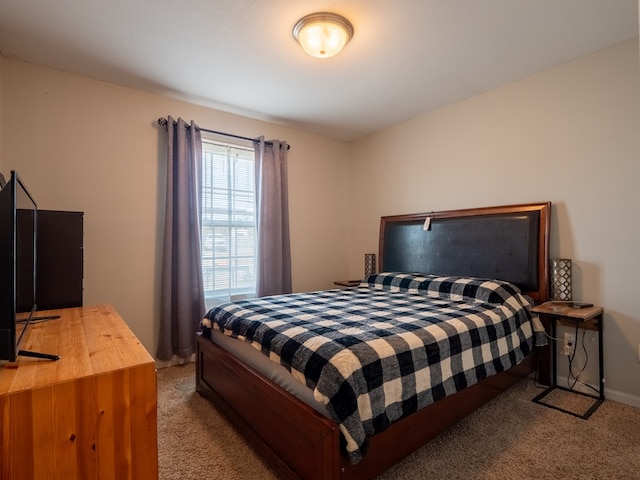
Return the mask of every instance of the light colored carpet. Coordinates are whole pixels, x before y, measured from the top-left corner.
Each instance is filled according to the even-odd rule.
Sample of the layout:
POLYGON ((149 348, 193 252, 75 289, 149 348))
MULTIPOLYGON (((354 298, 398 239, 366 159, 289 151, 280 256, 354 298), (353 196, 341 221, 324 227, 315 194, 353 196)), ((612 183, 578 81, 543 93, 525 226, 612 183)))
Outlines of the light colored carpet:
MULTIPOLYGON (((496 480, 507 479, 580 480, 621 479, 640 480, 640 409, 607 400, 587 421, 534 403, 530 400, 542 391, 529 380, 524 380, 380 476, 377 480, 450 479, 477 479, 496 480)), ((274 480, 279 478, 246 443, 228 422, 210 403, 195 392, 195 370, 193 364, 158 370, 158 436, 160 480, 188 480, 192 479, 231 480, 257 479, 274 480)), ((568 406, 572 401, 573 393, 553 393, 556 397, 566 396, 568 406)), ((563 403, 563 398, 554 398, 554 404, 563 403)))

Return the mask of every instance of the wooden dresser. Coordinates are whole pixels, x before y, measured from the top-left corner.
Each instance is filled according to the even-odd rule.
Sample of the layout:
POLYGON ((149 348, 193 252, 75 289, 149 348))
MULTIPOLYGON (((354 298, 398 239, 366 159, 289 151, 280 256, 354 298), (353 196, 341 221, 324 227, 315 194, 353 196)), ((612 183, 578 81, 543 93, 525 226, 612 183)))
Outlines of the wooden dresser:
POLYGON ((157 434, 157 393, 155 361, 111 306, 101 305, 39 312, 38 315, 59 314, 61 318, 31 325, 20 345, 21 349, 61 355, 57 361, 20 357, 16 363, 0 362, 0 480, 57 479, 71 480, 76 479, 158 479, 157 434))

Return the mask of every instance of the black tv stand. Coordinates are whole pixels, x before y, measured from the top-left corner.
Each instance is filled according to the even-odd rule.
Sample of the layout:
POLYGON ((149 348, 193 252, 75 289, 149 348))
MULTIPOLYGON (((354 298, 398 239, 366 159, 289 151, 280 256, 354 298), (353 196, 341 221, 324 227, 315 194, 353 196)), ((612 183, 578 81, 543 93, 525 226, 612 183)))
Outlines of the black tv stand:
POLYGON ((17 353, 18 356, 22 356, 35 358, 46 359, 54 361, 61 359, 59 355, 36 352, 23 350, 19 350, 17 353))
POLYGON ((60 318, 60 315, 47 315, 49 316, 44 316, 32 317, 30 321, 31 322, 43 321, 47 320, 58 319, 60 318))
POLYGON ((16 324, 17 323, 25 324, 29 323, 29 324, 40 321, 44 321, 48 320, 59 319, 61 315, 48 315, 46 316, 42 316, 32 317, 29 319, 17 320, 16 324))
MULTIPOLYGON (((21 356, 34 358, 45 359, 53 361, 59 360, 61 356, 54 354, 50 354, 38 352, 23 350, 19 350, 15 356, 21 356)), ((45 316, 31 317, 27 322, 26 320, 18 321, 21 323, 29 324, 40 321, 45 321, 55 319, 59 319, 61 315, 43 315, 45 316)), ((24 326, 27 328, 28 324, 24 326)))

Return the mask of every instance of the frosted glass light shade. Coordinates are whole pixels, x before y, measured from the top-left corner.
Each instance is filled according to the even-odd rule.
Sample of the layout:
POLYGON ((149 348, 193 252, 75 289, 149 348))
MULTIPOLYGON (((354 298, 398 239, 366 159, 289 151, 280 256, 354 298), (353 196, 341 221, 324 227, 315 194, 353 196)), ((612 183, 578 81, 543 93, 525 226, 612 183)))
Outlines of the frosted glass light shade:
POLYGON ((328 58, 334 56, 339 53, 350 40, 354 32, 352 24, 345 18, 336 14, 325 12, 321 12, 308 15, 299 20, 294 27, 293 31, 293 35, 305 52, 314 57, 319 58, 328 58))

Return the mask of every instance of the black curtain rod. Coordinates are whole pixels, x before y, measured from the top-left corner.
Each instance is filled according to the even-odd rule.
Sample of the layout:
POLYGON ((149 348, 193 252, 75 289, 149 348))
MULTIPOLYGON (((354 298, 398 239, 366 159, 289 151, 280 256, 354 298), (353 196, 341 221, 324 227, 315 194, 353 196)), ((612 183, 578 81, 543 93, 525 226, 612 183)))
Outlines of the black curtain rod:
MULTIPOLYGON (((259 139, 246 137, 228 133, 212 130, 208 129, 200 128, 200 130, 206 132, 230 137, 249 141, 258 143, 259 139)), ((166 118, 158 118, 158 124, 162 126, 166 126, 168 122, 166 118)), ((273 146, 273 143, 268 141, 264 143, 270 146, 273 146)), ((287 145, 287 150, 290 150, 290 145, 287 145)))

